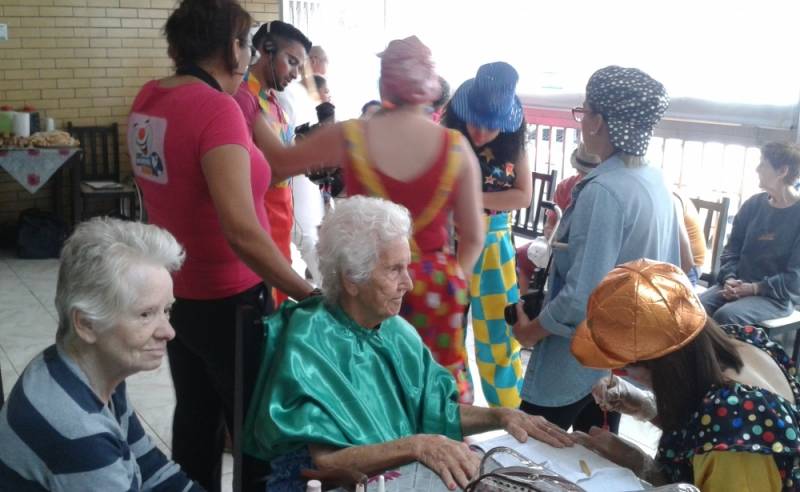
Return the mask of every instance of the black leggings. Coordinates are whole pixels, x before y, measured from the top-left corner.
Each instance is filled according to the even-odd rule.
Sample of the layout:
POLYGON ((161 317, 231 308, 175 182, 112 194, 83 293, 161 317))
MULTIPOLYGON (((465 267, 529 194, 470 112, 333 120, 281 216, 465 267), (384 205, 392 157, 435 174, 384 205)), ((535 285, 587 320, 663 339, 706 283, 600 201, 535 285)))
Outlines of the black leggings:
MULTIPOLYGON (((555 407, 546 407, 533 404, 523 400, 519 409, 531 415, 539 415, 543 417, 567 431, 571 426, 576 431, 588 432, 592 426, 602 427, 604 422, 603 412, 595 402, 591 394, 576 402, 565 406, 555 407)), ((607 422, 612 433, 618 434, 621 415, 616 412, 607 412, 607 422)))
MULTIPOLYGON (((177 400, 173 422, 172 457, 190 477, 210 492, 219 492, 222 473, 222 458, 226 425, 233 435, 235 326, 237 307, 241 305, 253 306, 264 315, 272 311, 271 297, 266 286, 260 284, 239 294, 226 298, 210 300, 193 300, 177 298, 172 310, 171 321, 177 336, 168 343, 169 362, 177 400)), ((259 325, 246 328, 243 333, 243 368, 244 410, 247 411, 258 373, 263 342, 263 328, 259 325)), ((242 466, 243 490, 264 490, 264 484, 257 484, 258 479, 267 474, 267 464, 244 455, 242 466)))

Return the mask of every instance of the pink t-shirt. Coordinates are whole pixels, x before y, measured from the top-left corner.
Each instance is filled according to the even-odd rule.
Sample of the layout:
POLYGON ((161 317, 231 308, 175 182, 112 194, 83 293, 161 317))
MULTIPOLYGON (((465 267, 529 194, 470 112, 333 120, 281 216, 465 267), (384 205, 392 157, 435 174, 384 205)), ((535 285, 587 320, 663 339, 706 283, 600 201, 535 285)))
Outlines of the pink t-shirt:
POLYGON ((253 124, 257 115, 261 112, 261 108, 257 97, 249 91, 245 81, 238 88, 236 93, 233 96, 240 107, 245 119, 245 121, 251 134, 253 130, 253 124))
POLYGON ((134 101, 128 121, 128 147, 136 180, 142 190, 149 221, 170 231, 186 250, 186 262, 174 276, 174 292, 177 297, 192 299, 216 299, 238 294, 258 284, 262 280, 242 262, 225 239, 201 166, 201 158, 212 149, 227 144, 237 144, 248 150, 251 158, 251 188, 256 215, 262 227, 269 233, 269 225, 263 205, 264 195, 270 183, 271 171, 261 151, 255 147, 240 108, 230 95, 215 90, 204 83, 189 84, 171 88, 160 87, 158 81, 150 81, 142 88, 134 101))

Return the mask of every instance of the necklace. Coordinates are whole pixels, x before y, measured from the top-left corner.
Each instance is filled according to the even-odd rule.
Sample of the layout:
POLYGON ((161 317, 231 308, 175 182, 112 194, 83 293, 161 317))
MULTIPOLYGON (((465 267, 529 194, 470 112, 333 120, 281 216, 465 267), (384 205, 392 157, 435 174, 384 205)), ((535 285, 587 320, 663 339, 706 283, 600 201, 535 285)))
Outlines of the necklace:
POLYGON ((217 80, 205 70, 194 64, 188 64, 177 69, 175 74, 182 75, 188 75, 193 76, 201 80, 211 87, 222 93, 222 88, 217 80))

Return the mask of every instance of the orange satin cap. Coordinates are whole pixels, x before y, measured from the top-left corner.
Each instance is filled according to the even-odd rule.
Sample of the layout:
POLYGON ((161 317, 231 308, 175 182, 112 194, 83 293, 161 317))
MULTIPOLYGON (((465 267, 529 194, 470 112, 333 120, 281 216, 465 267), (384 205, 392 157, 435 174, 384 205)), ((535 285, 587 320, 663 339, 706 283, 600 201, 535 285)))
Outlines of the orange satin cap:
POLYGON ((588 302, 586 319, 578 327, 571 344, 571 351, 578 361, 587 367, 604 369, 619 368, 638 361, 654 359, 670 353, 689 343, 705 327, 706 313, 688 279, 683 272, 673 265, 645 259, 640 259, 623 264, 612 270, 593 291, 588 302))

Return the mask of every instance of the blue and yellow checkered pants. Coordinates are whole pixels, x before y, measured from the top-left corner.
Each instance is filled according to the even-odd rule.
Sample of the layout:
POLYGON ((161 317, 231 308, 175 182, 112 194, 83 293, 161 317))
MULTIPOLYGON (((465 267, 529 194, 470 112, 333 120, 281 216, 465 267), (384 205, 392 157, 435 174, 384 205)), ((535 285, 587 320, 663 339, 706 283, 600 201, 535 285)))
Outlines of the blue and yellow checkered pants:
POLYGON ((522 366, 519 353, 520 345, 512 336, 511 329, 504 320, 504 309, 507 304, 517 302, 519 297, 515 267, 515 250, 512 243, 509 215, 505 213, 485 217, 487 226, 487 235, 483 250, 476 264, 470 283, 471 306, 477 363, 486 400, 492 406, 516 408, 520 405, 520 393, 523 381, 522 366))

